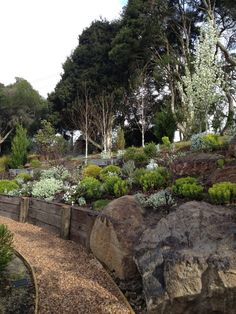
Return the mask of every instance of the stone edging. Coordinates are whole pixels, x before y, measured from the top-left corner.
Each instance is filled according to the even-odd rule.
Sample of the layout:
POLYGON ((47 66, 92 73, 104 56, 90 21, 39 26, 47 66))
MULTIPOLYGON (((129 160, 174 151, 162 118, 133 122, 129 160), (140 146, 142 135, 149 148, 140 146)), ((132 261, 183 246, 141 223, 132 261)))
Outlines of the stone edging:
POLYGON ((129 309, 130 310, 130 314, 136 314, 134 310, 133 309, 125 296, 109 273, 107 272, 105 268, 99 260, 93 255, 94 258, 101 268, 104 270, 105 274, 109 280, 113 282, 114 286, 116 286, 118 292, 120 296, 123 300, 126 305, 129 309))
POLYGON ((39 313, 39 308, 38 310, 39 303, 39 299, 38 286, 36 276, 33 268, 25 257, 19 252, 14 249, 14 253, 20 258, 21 258, 26 267, 30 270, 31 276, 32 276, 35 290, 35 309, 34 313, 37 314, 39 313))

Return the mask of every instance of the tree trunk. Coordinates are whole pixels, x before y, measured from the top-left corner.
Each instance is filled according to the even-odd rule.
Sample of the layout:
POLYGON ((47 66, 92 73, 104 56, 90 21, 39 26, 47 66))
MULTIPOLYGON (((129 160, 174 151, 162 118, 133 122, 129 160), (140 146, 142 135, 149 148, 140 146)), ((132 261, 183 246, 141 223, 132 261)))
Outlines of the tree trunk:
POLYGON ((234 118, 234 100, 232 95, 228 92, 227 91, 226 96, 228 100, 228 114, 226 123, 222 131, 221 130, 221 135, 223 135, 226 131, 230 129, 230 128, 233 124, 234 118))

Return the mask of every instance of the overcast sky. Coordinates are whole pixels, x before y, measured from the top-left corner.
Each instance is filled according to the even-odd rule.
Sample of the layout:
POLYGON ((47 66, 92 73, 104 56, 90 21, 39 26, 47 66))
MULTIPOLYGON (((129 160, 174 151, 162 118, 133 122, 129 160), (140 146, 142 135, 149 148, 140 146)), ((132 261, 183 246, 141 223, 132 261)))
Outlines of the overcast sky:
POLYGON ((0 2, 0 28, 1 32, 0 41, 1 45, 0 52, 0 82, 6 85, 14 82, 16 77, 21 77, 29 81, 32 85, 42 96, 46 97, 49 92, 53 91, 56 84, 60 79, 60 73, 62 73, 62 64, 71 53, 78 43, 78 36, 84 28, 89 26, 91 22, 101 16, 110 20, 118 17, 123 5, 128 1, 124 0, 9 0, 0 2))

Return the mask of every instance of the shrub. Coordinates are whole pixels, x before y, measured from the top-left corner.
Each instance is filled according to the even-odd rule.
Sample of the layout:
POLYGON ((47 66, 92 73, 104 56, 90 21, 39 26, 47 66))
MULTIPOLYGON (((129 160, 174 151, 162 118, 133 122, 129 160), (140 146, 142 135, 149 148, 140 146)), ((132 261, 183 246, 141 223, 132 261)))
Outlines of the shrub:
POLYGON ((4 172, 9 164, 10 160, 10 157, 8 156, 4 156, 0 157, 0 172, 4 172))
POLYGON ((116 145, 116 149, 119 150, 124 150, 125 146, 125 141, 124 132, 122 128, 119 128, 117 134, 116 145))
POLYGON ((69 172, 65 167, 61 165, 61 166, 52 167, 52 168, 45 170, 41 171, 40 178, 42 179, 46 179, 53 178, 57 180, 64 181, 70 177, 70 173, 69 172))
POLYGON ((156 209, 161 206, 168 205, 172 205, 174 204, 174 200, 169 190, 162 190, 158 192, 149 196, 145 196, 144 194, 140 193, 136 194, 135 197, 142 206, 142 207, 147 208, 151 208, 156 209))
POLYGON ((130 160, 132 160, 134 161, 136 166, 139 166, 145 164, 148 160, 148 158, 144 152, 144 150, 141 146, 141 148, 133 147, 134 146, 130 147, 125 151, 124 157, 124 161, 126 162, 130 160))
POLYGON ((19 185, 15 182, 17 181, 11 180, 0 180, 0 194, 6 194, 11 191, 19 189, 19 185))
POLYGON ((77 188, 77 197, 81 197, 81 196, 85 197, 86 200, 96 199, 100 198, 102 194, 101 187, 101 183, 96 178, 90 177, 85 177, 80 183, 77 188))
POLYGON ((226 182, 215 183, 211 188, 209 188, 208 192, 213 203, 220 204, 232 203, 236 201, 236 183, 226 182))
POLYGON ((102 187, 104 191, 105 192, 109 194, 110 195, 114 195, 114 188, 115 184, 119 181, 123 181, 122 180, 120 177, 116 176, 112 176, 110 177, 106 177, 106 181, 105 179, 103 186, 102 187))
POLYGON ((107 177, 112 176, 119 176, 121 173, 121 168, 117 166, 113 165, 109 165, 105 167, 101 170, 100 175, 100 179, 104 181, 105 181, 107 177))
POLYGON ((32 190, 32 196, 37 198, 44 199, 49 201, 53 200, 54 196, 58 193, 62 191, 63 187, 63 182, 54 178, 44 178, 46 179, 42 179, 34 184, 32 190))
POLYGON ((16 182, 20 184, 31 180, 32 178, 32 176, 30 174, 26 173, 19 173, 15 178, 16 181, 18 181, 16 182))
POLYGON ((91 165, 86 166, 83 171, 83 176, 86 177, 91 177, 98 178, 102 169, 102 168, 96 165, 91 164, 91 165))
POLYGON ((38 160, 39 162, 40 156, 39 154, 30 154, 27 156, 27 160, 30 164, 32 160, 38 160))
POLYGON ((135 164, 133 160, 129 160, 128 162, 124 163, 123 167, 122 168, 122 175, 125 177, 129 178, 133 177, 136 166, 135 168, 135 164))
POLYGON ((196 134, 191 137, 191 150, 195 150, 195 151, 199 150, 208 149, 212 149, 220 145, 219 136, 219 135, 208 133, 210 134, 202 133, 198 133, 200 134, 196 134))
POLYGON ((18 125, 16 129, 16 134, 13 139, 12 141, 11 148, 11 159, 10 164, 12 168, 18 168, 23 166, 27 161, 27 150, 29 145, 29 141, 27 137, 27 130, 25 129, 20 125, 18 125))
POLYGON ((134 172, 133 176, 134 184, 137 184, 135 185, 140 186, 140 179, 144 174, 148 172, 148 170, 144 168, 138 168, 140 169, 136 169, 134 172))
POLYGON ((106 199, 102 199, 98 200, 94 202, 93 201, 92 208, 96 211, 102 211, 110 202, 110 200, 106 199))
POLYGON ((176 180, 174 185, 173 188, 173 192, 178 195, 182 197, 185 197, 193 199, 197 199, 201 197, 203 190, 203 186, 198 183, 197 179, 196 179, 192 177, 184 177, 186 178, 181 178, 176 180))
POLYGON ((1 224, 0 227, 0 272, 3 271, 8 264, 11 260, 13 255, 13 235, 8 229, 6 225, 1 224))
POLYGON ((169 141, 169 137, 165 136, 161 138, 163 139, 162 140, 163 144, 169 147, 171 144, 170 139, 169 141))
POLYGON ((116 197, 120 197, 125 195, 128 194, 129 190, 127 181, 123 180, 118 180, 114 185, 114 194, 116 197))
POLYGON ((33 168, 40 168, 41 166, 41 162, 37 159, 32 159, 30 162, 30 166, 33 168))
POLYGON ((153 142, 146 144, 144 148, 144 152, 148 158, 152 158, 156 157, 157 153, 157 148, 155 143, 153 142))
POLYGON ((151 189, 155 189, 160 188, 165 186, 165 179, 159 172, 154 170, 155 171, 149 171, 144 174, 140 177, 139 183, 143 190, 143 191, 147 191, 151 189))
POLYGON ((225 164, 225 160, 223 159, 219 159, 218 158, 217 163, 218 168, 223 169, 225 164))

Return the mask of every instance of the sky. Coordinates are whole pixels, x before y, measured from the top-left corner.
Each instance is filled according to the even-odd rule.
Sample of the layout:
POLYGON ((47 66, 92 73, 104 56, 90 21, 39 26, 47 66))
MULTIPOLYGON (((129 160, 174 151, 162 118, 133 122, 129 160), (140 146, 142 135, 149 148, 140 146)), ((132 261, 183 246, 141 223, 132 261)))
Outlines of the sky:
POLYGON ((9 0, 0 2, 0 28, 1 32, 0 65, 0 83, 7 85, 15 82, 15 77, 20 77, 26 79, 43 97, 47 97, 47 94, 53 91, 60 78, 62 71, 62 65, 78 44, 78 37, 84 28, 88 27, 92 21, 101 17, 111 20, 119 17, 122 7, 128 1, 124 0, 9 0))

